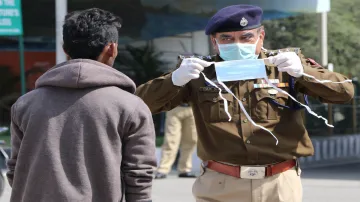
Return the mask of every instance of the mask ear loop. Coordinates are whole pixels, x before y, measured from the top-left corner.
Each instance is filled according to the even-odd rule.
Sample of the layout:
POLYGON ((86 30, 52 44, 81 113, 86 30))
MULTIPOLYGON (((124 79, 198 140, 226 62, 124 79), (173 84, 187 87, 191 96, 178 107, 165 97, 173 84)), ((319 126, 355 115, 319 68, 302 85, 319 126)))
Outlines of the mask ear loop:
MULTIPOLYGON (((254 125, 268 132, 273 136, 276 141, 276 145, 278 145, 278 140, 274 134, 269 130, 264 127, 257 124, 253 121, 246 111, 240 100, 231 92, 225 84, 220 81, 218 81, 220 85, 222 85, 226 91, 232 95, 238 102, 240 106, 240 108, 244 111, 245 115, 250 122, 254 125)), ((213 86, 219 89, 219 93, 220 97, 224 100, 224 107, 225 111, 229 118, 229 121, 231 121, 231 116, 228 111, 228 104, 226 99, 224 98, 223 97, 221 93, 223 91, 217 85, 207 78, 203 72, 200 73, 204 76, 204 79, 213 86)))
POLYGON ((325 118, 321 116, 316 114, 316 113, 311 110, 309 106, 305 105, 302 103, 298 101, 292 96, 285 91, 275 86, 270 82, 268 78, 264 78, 268 84, 269 85, 280 92, 285 94, 289 96, 292 100, 298 103, 302 106, 305 107, 308 112, 314 116, 320 119, 322 119, 326 122, 325 123, 328 127, 332 127, 332 128, 335 126, 328 124, 328 120, 325 118))
MULTIPOLYGON (((262 126, 255 123, 251 118, 246 111, 246 110, 242 104, 242 103, 231 91, 223 82, 219 81, 218 81, 220 85, 222 85, 224 89, 234 97, 237 101, 240 106, 241 110, 242 110, 249 121, 254 125, 268 132, 273 136, 276 141, 276 145, 278 145, 278 141, 279 142, 276 136, 269 130, 262 126)), ((229 118, 229 122, 231 120, 231 116, 228 111, 228 107, 227 100, 223 98, 222 94, 221 93, 222 90, 215 84, 210 80, 207 78, 203 72, 200 73, 204 76, 204 79, 213 86, 219 89, 219 93, 220 97, 224 100, 224 105, 225 111, 227 114, 229 118)))
POLYGON ((232 95, 238 102, 242 111, 243 111, 248 120, 255 126, 256 126, 268 132, 273 136, 276 141, 276 145, 278 145, 278 141, 279 142, 276 136, 269 130, 262 126, 255 123, 251 118, 244 107, 242 103, 231 91, 223 82, 219 81, 218 81, 220 85, 222 85, 226 91, 232 95))
POLYGON ((209 79, 207 78, 203 72, 201 72, 201 73, 206 81, 210 84, 218 89, 219 89, 219 96, 223 99, 224 103, 224 107, 225 111, 229 118, 228 122, 229 120, 230 122, 232 118, 229 112, 228 111, 228 103, 226 99, 222 96, 222 89, 220 88, 214 83, 209 79))
POLYGON ((352 80, 350 79, 338 82, 333 81, 329 80, 319 80, 317 79, 313 76, 309 75, 305 73, 304 73, 301 75, 311 78, 320 83, 329 83, 340 84, 350 82, 351 84, 352 80))

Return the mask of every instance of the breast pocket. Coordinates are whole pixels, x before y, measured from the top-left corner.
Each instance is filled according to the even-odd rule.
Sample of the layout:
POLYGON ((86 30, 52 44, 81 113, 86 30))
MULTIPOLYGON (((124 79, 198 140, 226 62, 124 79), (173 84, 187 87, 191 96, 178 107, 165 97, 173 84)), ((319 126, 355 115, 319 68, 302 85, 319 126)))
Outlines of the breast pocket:
MULTIPOLYGON (((220 97, 218 93, 210 93, 206 92, 206 93, 201 92, 198 97, 199 106, 203 119, 208 122, 225 122, 229 120, 229 118, 225 110, 224 100, 220 97)), ((222 95, 226 100, 228 104, 228 111, 231 117, 232 115, 233 117, 233 98, 231 94, 222 94, 222 95)))
POLYGON ((253 95, 253 100, 252 115, 256 120, 277 120, 281 114, 281 112, 287 108, 288 102, 288 95, 278 92, 275 94, 270 94, 269 90, 272 90, 270 89, 257 89, 252 93, 253 95))

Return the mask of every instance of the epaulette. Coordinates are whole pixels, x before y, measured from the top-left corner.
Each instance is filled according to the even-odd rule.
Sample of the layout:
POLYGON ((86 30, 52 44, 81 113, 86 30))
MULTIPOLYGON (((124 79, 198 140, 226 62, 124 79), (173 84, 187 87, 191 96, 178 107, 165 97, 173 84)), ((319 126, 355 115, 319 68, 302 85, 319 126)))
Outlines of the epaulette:
POLYGON ((299 54, 301 50, 300 48, 292 47, 290 48, 286 48, 282 49, 272 50, 263 49, 263 51, 267 57, 274 56, 280 53, 285 52, 296 52, 294 53, 299 54))
POLYGON ((216 55, 211 55, 213 56, 209 55, 207 56, 193 55, 185 56, 183 55, 179 55, 178 58, 180 60, 182 60, 186 58, 197 58, 210 62, 214 61, 216 57, 216 55))

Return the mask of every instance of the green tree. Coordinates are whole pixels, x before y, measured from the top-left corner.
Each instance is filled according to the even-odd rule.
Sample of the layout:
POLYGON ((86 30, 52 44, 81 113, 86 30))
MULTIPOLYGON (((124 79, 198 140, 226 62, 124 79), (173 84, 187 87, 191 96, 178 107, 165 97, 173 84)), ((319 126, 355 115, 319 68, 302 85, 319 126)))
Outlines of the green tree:
MULTIPOLYGON (((344 74, 353 78, 360 76, 360 59, 359 55, 360 45, 358 38, 360 35, 360 27, 358 21, 360 18, 360 0, 340 0, 332 1, 331 10, 328 14, 328 45, 329 63, 334 63, 334 71, 344 74)), ((302 53, 307 57, 312 58, 320 63, 320 58, 319 25, 318 14, 303 14, 285 19, 273 20, 264 22, 266 37, 264 47, 270 49, 277 49, 289 47, 298 47, 302 49, 302 53)), ((351 106, 338 105, 334 105, 334 111, 339 112, 346 118, 333 124, 335 125, 334 134, 344 134, 352 132, 352 110, 351 106)), ((321 120, 307 114, 306 121, 308 130, 311 135, 328 135, 328 129, 321 120)), ((310 99, 312 109, 321 116, 328 117, 327 106, 321 104, 314 99, 310 99)))
MULTIPOLYGON (((340 1, 332 1, 331 10, 328 14, 328 43, 329 63, 333 63, 336 71, 347 75, 360 76, 360 59, 359 55, 360 45, 360 40, 358 40, 358 36, 360 36, 360 27, 357 20, 360 18, 360 9, 356 9, 360 7, 360 0, 342 0, 340 1)), ((265 47, 271 49, 275 49, 287 47, 300 47, 305 56, 320 61, 320 47, 318 29, 319 23, 317 14, 303 14, 297 16, 279 20, 265 21, 264 24, 266 32, 266 40, 265 47)))
POLYGON ((145 83, 150 80, 158 77, 164 73, 168 68, 168 63, 161 59, 163 52, 157 52, 153 46, 148 44, 140 47, 135 47, 128 45, 125 48, 125 50, 119 50, 119 55, 116 60, 115 68, 128 76, 135 82, 137 86, 145 83))

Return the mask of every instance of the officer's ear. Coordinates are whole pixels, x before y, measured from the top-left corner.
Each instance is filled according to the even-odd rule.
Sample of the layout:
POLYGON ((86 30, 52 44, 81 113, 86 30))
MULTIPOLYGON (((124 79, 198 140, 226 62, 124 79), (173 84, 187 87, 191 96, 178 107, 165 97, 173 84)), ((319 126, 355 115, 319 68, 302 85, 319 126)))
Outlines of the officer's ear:
POLYGON ((259 37, 259 41, 257 45, 257 54, 260 53, 261 49, 262 48, 264 44, 265 34, 264 27, 262 26, 257 29, 257 33, 259 37))
POLYGON ((218 54, 219 54, 218 46, 216 40, 216 33, 214 33, 210 35, 211 42, 213 47, 213 51, 218 54))
POLYGON ((266 33, 265 35, 265 31, 263 26, 262 25, 259 29, 258 27, 258 31, 260 39, 260 40, 264 41, 266 33))

